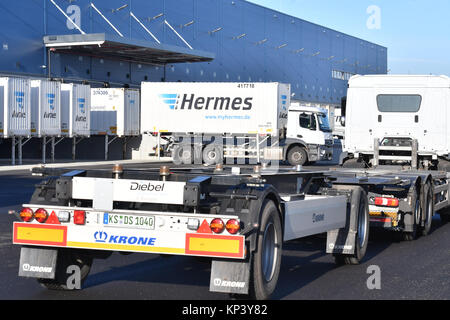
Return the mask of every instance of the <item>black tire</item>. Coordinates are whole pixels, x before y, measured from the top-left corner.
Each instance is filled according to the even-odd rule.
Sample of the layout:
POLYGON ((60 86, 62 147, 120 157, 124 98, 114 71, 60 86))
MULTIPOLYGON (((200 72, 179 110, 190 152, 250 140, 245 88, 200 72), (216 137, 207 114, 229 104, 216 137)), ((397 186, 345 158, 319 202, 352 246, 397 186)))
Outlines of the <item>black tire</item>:
POLYGON ((305 165, 308 161, 308 156, 306 151, 303 147, 297 146, 293 146, 289 151, 287 157, 287 159, 290 165, 294 166, 301 165, 305 165))
POLYGON ((416 240, 419 236, 420 234, 420 230, 419 226, 421 219, 422 212, 421 197, 419 193, 416 189, 417 188, 413 188, 410 192, 412 199, 411 203, 413 203, 414 204, 412 209, 413 209, 412 213, 413 223, 413 230, 411 231, 404 231, 402 235, 404 241, 412 241, 416 240))
POLYGON ((80 269, 80 283, 82 286, 90 271, 92 265, 93 259, 89 252, 83 252, 83 250, 69 249, 59 249, 58 252, 55 275, 55 279, 37 279, 38 282, 44 287, 50 290, 58 290, 69 291, 75 289, 71 289, 67 286, 67 282, 71 274, 67 273, 69 266, 78 266, 80 269))
POLYGON ((346 168, 350 168, 359 169, 367 168, 365 162, 361 161, 358 159, 349 159, 343 163, 342 167, 346 168))
POLYGON ((354 187, 346 186, 341 188, 354 189, 353 192, 351 202, 351 216, 355 215, 357 219, 357 229, 354 246, 355 248, 355 253, 351 255, 339 254, 334 254, 336 265, 359 265, 366 253, 369 240, 370 224, 370 220, 367 196, 366 192, 360 187, 354 187))
POLYGON ((266 200, 263 205, 261 212, 261 220, 257 240, 257 250, 253 252, 252 257, 250 280, 250 289, 249 294, 252 299, 261 300, 269 299, 271 295, 274 291, 277 284, 280 271, 282 251, 282 230, 280 216, 278 209, 272 201, 266 200))
POLYGON ((424 216, 423 218, 425 218, 423 227, 421 230, 421 235, 423 236, 427 236, 430 232, 432 224, 432 220, 434 213, 434 203, 432 186, 430 183, 426 183, 424 187, 423 194, 423 205, 422 212, 424 216))
POLYGON ((221 149, 217 145, 211 144, 207 146, 206 146, 203 151, 203 162, 206 164, 211 165, 222 164, 223 162, 223 153, 221 149))

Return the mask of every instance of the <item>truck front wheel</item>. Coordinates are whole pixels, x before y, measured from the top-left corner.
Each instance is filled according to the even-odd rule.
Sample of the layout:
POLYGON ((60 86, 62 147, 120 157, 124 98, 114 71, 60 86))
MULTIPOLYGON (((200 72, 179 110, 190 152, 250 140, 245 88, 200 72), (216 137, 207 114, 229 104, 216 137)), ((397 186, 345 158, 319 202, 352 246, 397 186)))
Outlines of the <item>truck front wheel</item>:
POLYGON ((308 156, 306 151, 303 147, 297 146, 293 146, 289 151, 287 157, 287 159, 290 165, 294 166, 299 165, 304 165, 306 164, 308 160, 308 156))
POLYGON ((273 201, 265 201, 262 211, 261 221, 258 234, 257 243, 257 250, 253 253, 252 257, 250 285, 250 295, 253 299, 262 300, 269 299, 271 295, 274 291, 278 281, 280 270, 282 251, 282 230, 279 212, 273 201))

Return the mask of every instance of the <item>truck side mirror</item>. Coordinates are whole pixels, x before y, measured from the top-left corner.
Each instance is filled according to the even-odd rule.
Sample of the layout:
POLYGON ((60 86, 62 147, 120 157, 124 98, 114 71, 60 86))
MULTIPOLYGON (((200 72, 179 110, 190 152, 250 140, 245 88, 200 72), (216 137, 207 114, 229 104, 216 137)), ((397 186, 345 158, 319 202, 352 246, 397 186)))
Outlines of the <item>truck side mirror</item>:
POLYGON ((345 116, 342 116, 340 120, 341 126, 345 127, 345 116))

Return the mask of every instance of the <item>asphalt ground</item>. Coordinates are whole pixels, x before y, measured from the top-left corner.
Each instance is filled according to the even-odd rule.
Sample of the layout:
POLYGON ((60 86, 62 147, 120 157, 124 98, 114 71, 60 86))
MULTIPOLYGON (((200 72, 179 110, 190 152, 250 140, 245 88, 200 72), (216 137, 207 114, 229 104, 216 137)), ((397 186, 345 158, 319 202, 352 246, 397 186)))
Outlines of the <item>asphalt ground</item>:
MULTIPOLYGON (((325 254, 325 239, 324 235, 284 243, 280 278, 272 299, 277 300, 400 300, 404 299, 433 300, 450 300, 450 224, 442 224, 437 214, 433 220, 432 231, 429 235, 412 242, 402 242, 395 233, 371 230, 368 251, 362 263, 356 266, 336 266, 332 256, 325 254), (379 288, 370 288, 373 283, 373 266, 379 270, 379 288)), ((209 292, 210 263, 208 260, 179 256, 164 256, 153 254, 142 254, 122 255, 115 252, 108 260, 95 260, 89 276, 84 284, 83 290, 70 292, 50 291, 41 287, 36 280, 18 277, 20 247, 12 244, 12 226, 16 216, 7 214, 9 210, 17 210, 30 199, 34 186, 43 178, 30 176, 30 171, 0 172, 0 255, 2 262, 0 266, 0 300, 67 300, 181 300, 185 301, 220 300, 230 300, 230 295, 209 292)), ((142 164, 125 164, 125 168, 141 168, 142 164)), ((144 167, 158 167, 160 163, 147 163, 144 167)), ((326 165, 320 164, 313 169, 327 169, 326 165)))

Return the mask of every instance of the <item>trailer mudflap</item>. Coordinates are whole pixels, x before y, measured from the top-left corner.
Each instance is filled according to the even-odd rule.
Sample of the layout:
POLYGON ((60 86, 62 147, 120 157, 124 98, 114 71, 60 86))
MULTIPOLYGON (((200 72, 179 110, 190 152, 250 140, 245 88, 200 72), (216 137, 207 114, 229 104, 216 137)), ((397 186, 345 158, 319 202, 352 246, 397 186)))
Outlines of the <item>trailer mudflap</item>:
POLYGON ((250 261, 213 260, 211 269, 210 288, 211 292, 231 293, 238 294, 249 294, 250 270, 250 261))
POLYGON ((49 248, 38 248, 22 247, 21 250, 19 268, 19 276, 24 277, 38 278, 47 279, 55 279, 55 273, 58 250, 49 248))
POLYGON ((326 252, 334 254, 338 253, 339 254, 350 254, 348 255, 354 254, 355 250, 354 246, 356 237, 356 232, 349 230, 345 229, 340 229, 332 230, 327 232, 327 245, 326 252))

